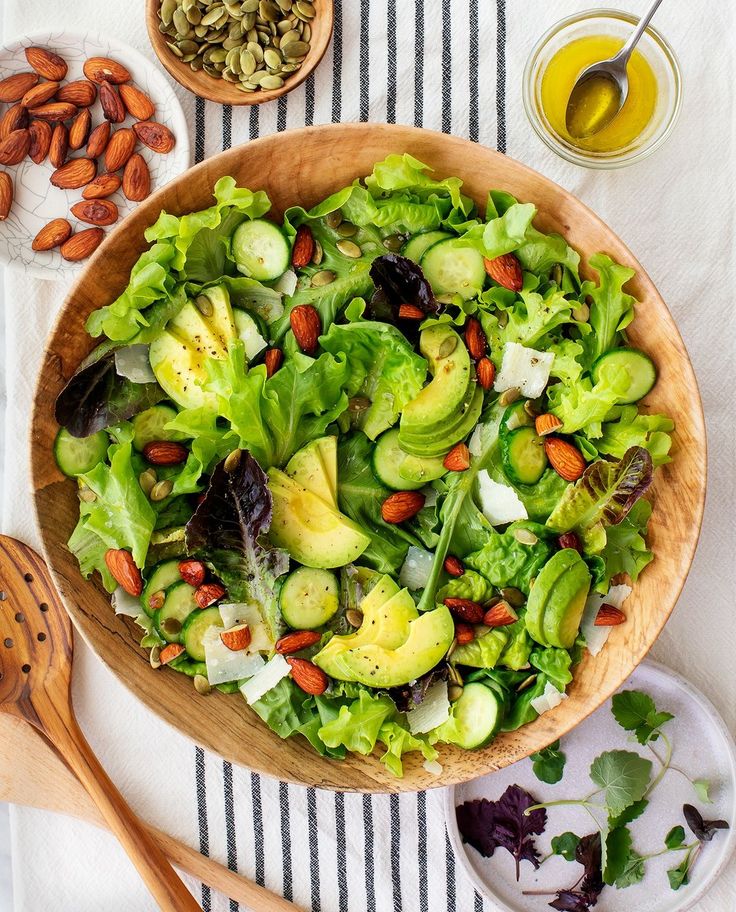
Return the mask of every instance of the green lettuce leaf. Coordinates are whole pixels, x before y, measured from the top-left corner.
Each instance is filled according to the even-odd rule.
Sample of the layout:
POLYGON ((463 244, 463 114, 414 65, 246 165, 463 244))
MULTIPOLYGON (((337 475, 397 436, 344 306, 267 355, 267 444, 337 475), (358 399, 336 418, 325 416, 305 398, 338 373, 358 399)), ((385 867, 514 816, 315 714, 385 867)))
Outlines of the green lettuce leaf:
POLYGON ((74 530, 68 541, 68 548, 77 558, 82 576, 87 580, 96 570, 100 573, 105 589, 109 592, 113 592, 117 588, 117 583, 110 573, 104 558, 109 546, 97 534, 86 527, 86 516, 89 511, 89 504, 82 502, 80 506, 80 517, 74 530))
POLYGON ((549 647, 545 649, 535 649, 532 653, 530 659, 531 664, 545 675, 548 680, 552 682, 559 691, 564 692, 567 686, 572 680, 572 673, 570 672, 571 660, 570 654, 567 650, 553 647, 549 647))
POLYGON ((652 459, 647 450, 641 447, 631 447, 619 461, 600 460, 590 465, 578 481, 569 487, 547 521, 547 527, 557 533, 575 531, 580 535, 587 553, 600 553, 606 545, 606 527, 620 523, 651 485, 653 472, 652 459))
POLYGON ((670 435, 676 425, 668 416, 640 414, 636 405, 627 405, 621 407, 615 420, 610 420, 603 424, 601 437, 596 439, 595 444, 598 452, 619 458, 632 446, 641 446, 649 451, 655 466, 670 462, 669 452, 672 442, 670 435))
POLYGON ((570 384, 557 383, 548 389, 548 397, 551 412, 563 422, 562 432, 568 434, 583 430, 587 436, 596 439, 602 435, 602 424, 612 410, 626 395, 630 381, 627 372, 618 370, 615 366, 602 363, 598 382, 594 385, 587 377, 570 384))
POLYGON ((491 528, 487 543, 479 550, 466 556, 464 560, 467 567, 477 570, 496 588, 514 587, 519 589, 526 594, 530 592, 531 581, 539 572, 551 555, 552 549, 547 540, 549 533, 544 527, 530 521, 520 521, 511 524, 503 533, 491 528), (528 529, 538 536, 538 541, 533 545, 523 544, 516 539, 514 532, 520 528, 528 529))
POLYGON ((602 354, 615 346, 618 334, 633 320, 636 301, 632 296, 623 291, 623 287, 635 274, 634 270, 617 264, 604 254, 596 253, 589 258, 589 265, 597 271, 599 276, 598 285, 591 281, 583 282, 581 297, 589 296, 592 300, 589 322, 593 332, 587 336, 585 342, 589 366, 602 354))
POLYGON ((415 352, 398 328, 385 323, 369 321, 360 321, 346 324, 332 324, 326 334, 319 338, 322 348, 336 356, 343 354, 351 371, 345 390, 349 397, 360 395, 371 400, 371 406, 361 414, 358 424, 369 439, 375 440, 378 435, 395 424, 401 411, 407 403, 417 396, 423 387, 427 371, 427 362, 415 352))
POLYGON ((493 586, 479 573, 467 567, 461 576, 450 579, 437 593, 437 602, 443 602, 447 598, 460 598, 469 599, 482 604, 487 601, 495 594, 493 586))
POLYGON ((644 568, 653 560, 654 556, 649 549, 645 538, 649 519, 652 512, 651 504, 643 498, 634 504, 629 513, 620 523, 606 527, 606 544, 600 554, 605 568, 605 573, 596 587, 599 592, 606 593, 610 587, 611 579, 621 573, 626 573, 634 583, 644 568))
POLYGON ((210 380, 205 386, 219 396, 219 414, 229 421, 243 448, 248 449, 263 467, 283 466, 290 456, 310 440, 323 435, 327 427, 347 408, 348 400, 343 389, 348 381, 350 371, 344 358, 339 360, 327 352, 315 359, 298 352, 292 354, 272 377, 267 379, 264 365, 247 370, 242 341, 238 340, 230 345, 227 359, 209 361, 210 380))
POLYGON ((470 667, 491 669, 498 663, 505 648, 509 641, 509 634, 506 628, 494 628, 485 633, 482 633, 469 643, 456 646, 452 656, 453 663, 470 667))
POLYGON ((333 749, 342 746, 349 751, 367 755, 372 752, 384 723, 396 715, 396 708, 392 700, 386 695, 372 696, 368 690, 361 690, 358 699, 340 707, 337 717, 320 728, 319 736, 326 746, 333 749))
POLYGON ((198 492, 202 487, 200 480, 203 474, 208 474, 217 462, 238 446, 238 439, 231 429, 220 427, 217 422, 218 416, 214 411, 206 407, 183 410, 173 419, 166 424, 166 431, 177 431, 184 440, 191 440, 190 453, 184 466, 174 477, 173 495, 198 492))
POLYGON ((533 647, 533 643, 527 631, 523 611, 520 611, 518 620, 513 624, 506 627, 505 631, 509 638, 507 643, 499 659, 499 664, 514 670, 519 670, 528 666, 531 653, 533 647))
POLYGON ((435 761, 438 756, 438 751, 422 736, 412 735, 406 727, 397 721, 393 720, 384 722, 379 731, 378 740, 386 746, 386 752, 380 756, 380 760, 395 777, 403 777, 402 755, 406 753, 419 750, 427 761, 435 761))
POLYGON ((572 339, 565 338, 552 342, 548 341, 545 345, 545 350, 555 353, 555 358, 550 371, 550 375, 562 381, 567 386, 574 384, 581 378, 583 367, 579 359, 583 356, 584 349, 581 343, 572 339))
MULTIPOLYGON (((448 552, 460 558, 483 547, 493 528, 476 505, 472 495, 464 497, 460 505, 452 535, 448 548, 448 552)), ((432 484, 441 499, 440 518, 443 525, 450 514, 458 508, 452 493, 461 481, 463 473, 450 473, 432 484)))

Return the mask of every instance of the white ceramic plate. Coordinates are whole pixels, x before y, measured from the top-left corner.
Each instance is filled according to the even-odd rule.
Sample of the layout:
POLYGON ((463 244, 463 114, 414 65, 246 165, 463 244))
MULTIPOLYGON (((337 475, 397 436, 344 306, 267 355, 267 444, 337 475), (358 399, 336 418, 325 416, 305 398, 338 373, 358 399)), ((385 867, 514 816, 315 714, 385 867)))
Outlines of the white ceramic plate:
MULTIPOLYGON (((688 781, 672 770, 652 794, 649 808, 631 827, 635 849, 643 854, 663 849, 665 834, 676 824, 684 825, 690 842, 692 838, 680 811, 684 802, 696 805, 706 819, 721 818, 730 822, 731 829, 719 832, 704 848, 693 869, 691 883, 675 892, 669 888, 666 871, 681 861, 681 852, 646 861, 644 881, 622 890, 605 886, 595 912, 686 912, 707 892, 736 849, 736 746, 722 719, 704 696, 680 676, 653 661, 646 661, 638 667, 621 690, 637 689, 650 693, 659 709, 673 712, 676 718, 664 728, 674 744, 673 763, 693 777, 711 780, 713 804, 705 806, 697 799, 688 781)), ((550 896, 522 896, 522 890, 544 890, 571 887, 583 868, 556 856, 550 859, 537 871, 522 861, 520 884, 515 881, 513 857, 501 848, 489 859, 461 841, 456 822, 455 806, 476 798, 498 799, 510 784, 517 783, 541 801, 580 796, 590 789, 588 770, 592 759, 605 750, 624 748, 651 757, 647 749, 627 742, 627 733, 614 721, 608 701, 561 741, 567 760, 562 781, 553 786, 542 783, 533 775, 531 762, 525 759, 503 770, 446 790, 445 807, 449 837, 460 863, 478 891, 485 895, 493 908, 507 912, 549 912, 550 896)), ((551 837, 568 830, 584 835, 592 831, 592 822, 583 808, 562 807, 548 809, 547 831, 535 840, 543 855, 549 851, 551 837)))
MULTIPOLYGON (((87 57, 106 56, 120 61, 131 73, 133 82, 152 99, 156 107, 154 118, 169 127, 176 137, 176 145, 168 155, 159 155, 139 143, 136 150, 142 154, 151 170, 151 191, 159 188, 190 166, 190 148, 187 124, 180 103, 166 78, 158 68, 138 51, 118 41, 95 34, 58 31, 22 36, 0 47, 0 79, 30 69, 23 50, 30 46, 41 46, 57 53, 67 62, 69 69, 64 83, 84 78, 82 67, 87 57)), ((33 252, 30 243, 42 227, 54 218, 66 217, 77 231, 91 226, 79 222, 69 213, 70 207, 81 199, 82 190, 65 191, 51 186, 49 179, 54 169, 47 160, 37 166, 27 156, 19 165, 5 167, 14 180, 14 200, 10 215, 0 226, 0 261, 41 278, 67 278, 79 270, 84 263, 70 263, 62 259, 58 251, 33 252)), ((119 206, 121 219, 138 204, 127 201, 120 190, 110 198, 119 206)), ((91 109, 93 127, 104 120, 97 100, 91 109)), ((129 116, 124 123, 112 127, 130 126, 133 121, 129 116)), ((70 156, 84 156, 84 147, 76 152, 70 152, 70 156)), ((10 106, 2 105, 3 112, 10 106)))

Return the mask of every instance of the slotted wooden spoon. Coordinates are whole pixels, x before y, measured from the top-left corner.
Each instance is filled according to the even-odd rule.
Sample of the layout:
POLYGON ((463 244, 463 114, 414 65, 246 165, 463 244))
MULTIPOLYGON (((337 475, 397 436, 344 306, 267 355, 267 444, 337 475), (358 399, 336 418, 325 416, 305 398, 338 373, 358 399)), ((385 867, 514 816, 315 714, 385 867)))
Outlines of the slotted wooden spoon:
POLYGON ((66 761, 93 799, 109 827, 117 837, 161 908, 167 912, 201 912, 201 908, 173 869, 159 846, 130 809, 96 758, 79 727, 73 711, 70 688, 73 645, 70 620, 59 599, 45 563, 31 548, 12 538, 0 535, 0 706, 0 711, 25 719, 47 737, 66 761))

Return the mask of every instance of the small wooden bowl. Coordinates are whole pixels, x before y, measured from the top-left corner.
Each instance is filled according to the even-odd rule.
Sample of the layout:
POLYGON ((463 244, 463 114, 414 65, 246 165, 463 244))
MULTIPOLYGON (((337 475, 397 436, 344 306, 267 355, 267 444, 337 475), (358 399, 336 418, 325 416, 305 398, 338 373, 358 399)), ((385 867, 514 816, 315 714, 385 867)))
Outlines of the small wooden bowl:
POLYGON ((160 20, 157 14, 162 0, 146 0, 146 21, 149 37, 154 50, 161 63, 172 77, 185 88, 196 95, 224 105, 256 105, 275 100, 300 85, 315 69, 323 58, 332 37, 334 18, 334 0, 310 0, 317 10, 312 23, 312 32, 309 51, 300 69, 286 79, 282 88, 247 93, 239 90, 235 84, 210 76, 202 70, 196 71, 173 54, 166 43, 166 37, 159 29, 160 20))

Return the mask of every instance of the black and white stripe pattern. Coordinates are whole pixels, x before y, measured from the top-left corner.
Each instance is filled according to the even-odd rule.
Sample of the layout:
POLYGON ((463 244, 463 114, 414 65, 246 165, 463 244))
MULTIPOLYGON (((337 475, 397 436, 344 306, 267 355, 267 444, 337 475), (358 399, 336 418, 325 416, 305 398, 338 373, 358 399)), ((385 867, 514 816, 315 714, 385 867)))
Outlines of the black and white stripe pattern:
MULTIPOLYGON (((385 910, 427 912, 484 911, 484 902, 457 870, 445 828, 441 795, 435 792, 394 796, 343 795, 286 785, 224 763, 195 748, 195 793, 200 849, 313 912, 375 912, 385 910)), ((373 0, 335 0, 334 38, 321 66, 301 87, 269 106, 244 108, 221 107, 197 98, 194 107, 194 155, 197 162, 230 146, 290 128, 329 122, 384 121, 420 126, 467 137, 505 152, 507 143, 506 106, 506 0, 373 0)), ((205 912, 236 912, 238 905, 202 887, 202 904, 205 912)))

